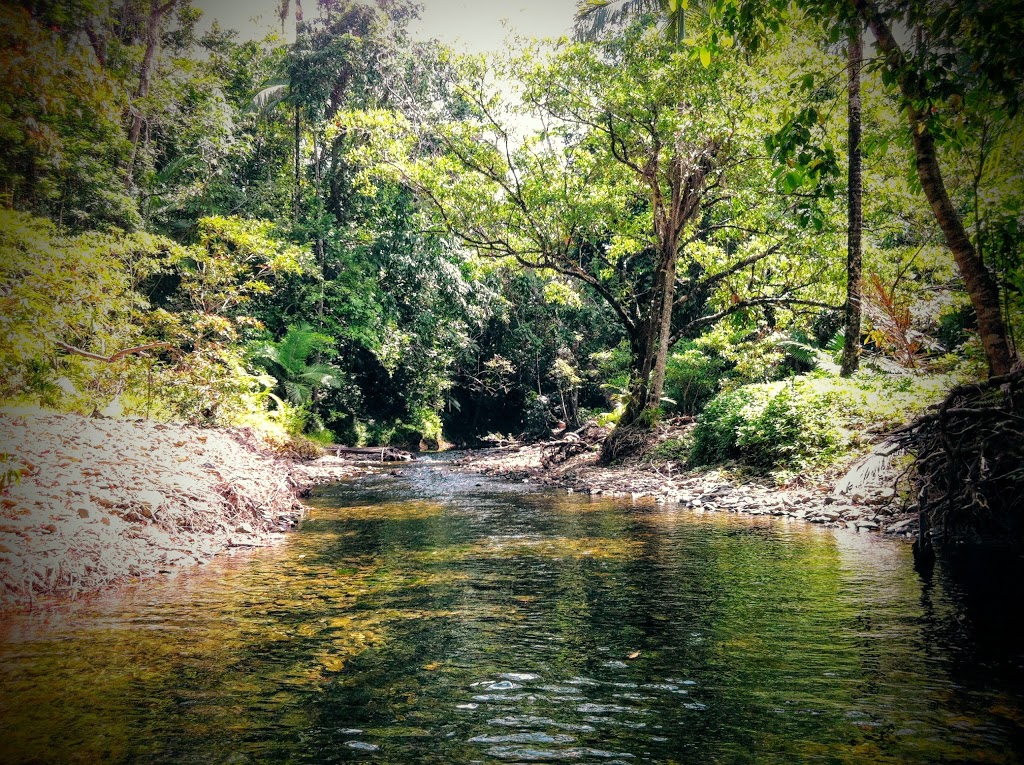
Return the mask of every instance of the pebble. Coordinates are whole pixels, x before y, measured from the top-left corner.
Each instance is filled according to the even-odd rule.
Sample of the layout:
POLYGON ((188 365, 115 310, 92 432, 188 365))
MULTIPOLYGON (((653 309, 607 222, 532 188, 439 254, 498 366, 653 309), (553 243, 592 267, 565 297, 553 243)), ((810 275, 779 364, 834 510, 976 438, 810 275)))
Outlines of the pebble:
POLYGON ((566 494, 581 492, 594 496, 626 497, 636 501, 648 499, 659 505, 674 505, 698 512, 725 512, 803 521, 826 526, 904 535, 913 534, 914 520, 902 518, 907 512, 899 507, 891 487, 858 488, 844 495, 825 487, 778 488, 770 485, 754 483, 736 484, 723 482, 721 473, 714 471, 702 474, 673 474, 674 466, 660 466, 655 470, 633 465, 622 468, 601 468, 595 465, 593 455, 581 456, 574 462, 548 470, 540 470, 541 447, 522 447, 516 454, 469 456, 460 463, 472 471, 522 480, 524 475, 532 477, 535 482, 566 487, 566 494), (891 516, 897 516, 900 520, 890 525, 891 516))

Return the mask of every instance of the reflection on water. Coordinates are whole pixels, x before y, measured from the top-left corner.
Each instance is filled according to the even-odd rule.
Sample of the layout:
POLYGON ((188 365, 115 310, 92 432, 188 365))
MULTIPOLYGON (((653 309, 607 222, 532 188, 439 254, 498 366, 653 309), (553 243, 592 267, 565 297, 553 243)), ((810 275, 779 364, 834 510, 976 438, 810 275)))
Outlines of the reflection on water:
POLYGON ((449 472, 442 463, 411 465, 400 478, 376 477, 322 492, 302 529, 279 548, 229 557, 198 570, 63 609, 7 619, 0 633, 0 760, 7 762, 301 763, 359 762, 398 763, 794 763, 1021 762, 1024 745, 1023 653, 1011 629, 1020 597, 996 602, 994 582, 976 592, 940 565, 930 582, 917 578, 906 546, 855 534, 837 534, 793 522, 696 515, 676 509, 566 496, 449 472))

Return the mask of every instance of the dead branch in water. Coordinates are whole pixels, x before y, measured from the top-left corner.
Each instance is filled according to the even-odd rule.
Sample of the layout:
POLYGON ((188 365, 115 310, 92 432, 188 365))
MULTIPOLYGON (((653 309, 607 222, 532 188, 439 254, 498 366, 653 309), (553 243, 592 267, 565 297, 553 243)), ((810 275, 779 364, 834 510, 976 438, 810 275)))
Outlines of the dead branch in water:
POLYGON ((349 456, 359 460, 370 461, 388 462, 409 461, 413 460, 413 455, 409 452, 392 447, 350 447, 329 445, 324 447, 325 451, 337 456, 349 456))

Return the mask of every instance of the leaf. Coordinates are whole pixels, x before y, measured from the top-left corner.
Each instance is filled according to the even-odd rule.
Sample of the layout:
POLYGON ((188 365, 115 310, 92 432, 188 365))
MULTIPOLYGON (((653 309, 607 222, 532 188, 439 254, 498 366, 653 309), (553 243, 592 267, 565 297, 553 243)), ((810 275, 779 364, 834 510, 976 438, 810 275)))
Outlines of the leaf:
POLYGON ((700 59, 702 65, 706 68, 710 66, 711 60, 711 53, 709 49, 705 47, 701 47, 699 55, 700 59))
POLYGON ((626 656, 626 658, 632 660, 640 657, 641 653, 639 650, 630 652, 626 656))

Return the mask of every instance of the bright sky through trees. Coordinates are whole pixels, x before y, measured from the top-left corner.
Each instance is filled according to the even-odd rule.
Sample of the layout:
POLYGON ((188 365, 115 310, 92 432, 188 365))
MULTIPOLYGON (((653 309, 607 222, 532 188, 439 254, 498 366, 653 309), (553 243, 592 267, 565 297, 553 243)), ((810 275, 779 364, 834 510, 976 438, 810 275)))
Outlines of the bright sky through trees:
MULTIPOLYGON (((423 39, 435 38, 477 52, 501 49, 510 30, 531 37, 555 37, 570 32, 576 5, 575 0, 516 0, 510 3, 497 3, 478 0, 424 0, 421 19, 410 26, 414 34, 423 39)), ((257 38, 269 31, 281 30, 277 15, 278 0, 252 0, 248 3, 237 0, 198 0, 195 5, 204 11, 203 29, 217 19, 222 27, 239 30, 241 38, 257 38)), ((284 29, 290 40, 294 34, 294 20, 290 17, 284 29)), ((310 1, 307 13, 316 14, 315 3, 310 1)))

